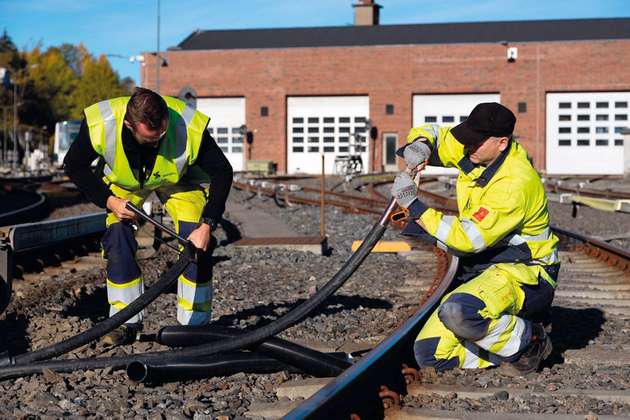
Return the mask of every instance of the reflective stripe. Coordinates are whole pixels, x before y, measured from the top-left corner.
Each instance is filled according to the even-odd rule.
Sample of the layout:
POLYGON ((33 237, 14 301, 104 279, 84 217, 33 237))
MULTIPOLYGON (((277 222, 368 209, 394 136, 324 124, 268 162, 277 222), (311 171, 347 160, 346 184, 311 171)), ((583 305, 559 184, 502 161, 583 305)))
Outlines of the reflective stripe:
POLYGON ((449 252, 448 246, 441 241, 439 240, 436 241, 436 246, 440 249, 446 252, 449 252))
POLYGON ((212 282, 197 284, 188 280, 180 275, 178 283, 178 307, 188 311, 198 310, 203 311, 209 311, 212 299, 212 282))
POLYGON ((518 317, 514 317, 516 321, 513 327, 506 344, 502 348, 495 352, 497 354, 503 357, 507 357, 511 356, 515 354, 520 350, 524 343, 522 342, 523 334, 526 329, 526 325, 524 320, 518 317))
POLYGON ((447 238, 450 233, 452 226, 454 222, 457 218, 453 216, 443 216, 441 219, 437 229, 436 236, 442 242, 446 243, 447 238))
MULTIPOLYGON (((129 282, 121 284, 117 284, 108 279, 106 283, 107 287, 107 291, 108 301, 110 305, 110 317, 126 307, 144 293, 144 283, 142 277, 140 277, 129 282)), ((131 323, 142 322, 144 310, 142 311, 125 322, 131 323)))
POLYGON ((542 233, 535 235, 527 236, 529 235, 521 235, 521 239, 522 238, 527 241, 542 241, 550 239, 551 234, 551 230, 548 226, 542 233))
POLYGON ((559 257, 557 249, 554 249, 551 254, 547 255, 547 256, 536 259, 535 261, 542 262, 547 265, 555 264, 559 262, 559 257))
POLYGON ((483 238, 475 223, 469 219, 462 219, 461 221, 462 227, 464 231, 469 238, 476 253, 483 250, 487 247, 483 238))
POLYGON ((116 154, 116 120, 112 109, 109 100, 99 102, 98 105, 104 125, 105 142, 106 142, 104 154, 104 159, 109 166, 113 168, 116 154))
POLYGON ((176 158, 174 159, 178 175, 182 177, 182 172, 186 164, 188 157, 186 150, 188 133, 188 129, 194 117, 196 112, 193 108, 186 106, 181 113, 184 123, 184 125, 178 124, 175 131, 176 135, 176 158))
POLYGON ((208 324, 211 318, 211 312, 209 311, 206 312, 188 311, 178 306, 177 313, 177 321, 182 325, 204 325, 208 324))
POLYGON ((488 351, 503 357, 507 357, 513 355, 520 349, 522 337, 526 327, 525 322, 521 319, 513 315, 504 315, 499 318, 492 321, 491 328, 485 337, 475 342, 476 345, 488 351))
POLYGON ((464 360, 460 367, 468 369, 475 369, 479 367, 479 363, 480 359, 478 355, 478 348, 474 344, 467 341, 464 341, 463 343, 465 351, 464 360))
POLYGON ((526 243, 526 241, 522 237, 517 234, 513 234, 508 241, 509 245, 516 246, 518 246, 526 243))

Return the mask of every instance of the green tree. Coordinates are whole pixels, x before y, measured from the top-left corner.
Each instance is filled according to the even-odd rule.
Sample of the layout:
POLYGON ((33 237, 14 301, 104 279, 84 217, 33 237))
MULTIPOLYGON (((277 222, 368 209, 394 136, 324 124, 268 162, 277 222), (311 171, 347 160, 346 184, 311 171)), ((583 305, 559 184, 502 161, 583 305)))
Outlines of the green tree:
POLYGON ((42 53, 39 47, 37 47, 26 54, 28 65, 28 72, 23 84, 23 88, 21 112, 22 121, 27 125, 54 127, 55 122, 68 119, 72 113, 73 105, 73 95, 79 79, 65 59, 60 49, 53 47, 42 53))
POLYGON ((84 108, 96 102, 110 98, 129 94, 129 89, 121 83, 119 76, 112 68, 106 56, 102 55, 96 59, 91 56, 86 57, 82 63, 82 73, 76 88, 74 96, 74 107, 71 115, 74 118, 82 118, 82 113, 84 108))

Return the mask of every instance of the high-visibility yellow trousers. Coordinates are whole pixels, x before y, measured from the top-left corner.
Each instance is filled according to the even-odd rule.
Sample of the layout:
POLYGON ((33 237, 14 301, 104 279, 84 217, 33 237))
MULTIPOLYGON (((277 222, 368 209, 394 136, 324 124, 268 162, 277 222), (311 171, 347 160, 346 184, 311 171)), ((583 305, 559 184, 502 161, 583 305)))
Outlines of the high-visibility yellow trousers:
MULTIPOLYGON (((130 223, 120 221, 113 214, 108 213, 106 221, 107 229, 102 240, 103 253, 107 261, 107 289, 110 308, 110 316, 121 310, 143 293, 144 289, 143 277, 135 257, 137 245, 134 235, 134 230, 130 223)), ((206 252, 200 255, 197 263, 191 263, 178 279, 177 320, 181 325, 203 325, 208 323, 211 317, 212 289, 211 248, 206 252)), ((207 191, 198 185, 176 185, 157 189, 156 194, 173 220, 176 232, 185 238, 197 227, 207 200, 207 191)), ((110 184, 111 191, 118 197, 129 200, 139 207, 150 194, 151 190, 129 191, 110 184)), ((126 322, 131 323, 143 322, 144 310, 126 322)))
POLYGON ((497 365, 504 361, 512 361, 531 341, 532 319, 548 312, 553 300, 555 281, 539 267, 525 265, 526 264, 495 264, 477 276, 461 285, 443 298, 439 307, 434 312, 420 332, 414 344, 415 359, 421 367, 433 367, 440 370, 458 367, 463 368, 482 368, 497 365))

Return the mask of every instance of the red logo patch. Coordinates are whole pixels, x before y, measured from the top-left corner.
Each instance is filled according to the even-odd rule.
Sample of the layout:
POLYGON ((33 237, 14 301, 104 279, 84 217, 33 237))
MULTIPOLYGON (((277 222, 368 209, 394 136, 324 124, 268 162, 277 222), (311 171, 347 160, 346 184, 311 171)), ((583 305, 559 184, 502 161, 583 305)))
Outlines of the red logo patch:
POLYGON ((489 212, 490 211, 482 207, 480 207, 478 211, 473 214, 473 216, 476 220, 480 222, 488 215, 489 212))

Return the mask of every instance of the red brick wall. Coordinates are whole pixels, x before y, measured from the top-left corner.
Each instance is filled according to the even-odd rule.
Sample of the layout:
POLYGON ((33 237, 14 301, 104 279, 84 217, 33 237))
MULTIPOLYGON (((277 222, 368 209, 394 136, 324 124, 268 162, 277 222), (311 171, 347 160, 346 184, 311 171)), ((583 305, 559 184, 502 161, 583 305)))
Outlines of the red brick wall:
MULTIPOLYGON (((455 93, 501 93, 501 102, 514 111, 518 119, 515 132, 529 152, 538 168, 545 169, 545 92, 553 92, 630 90, 630 40, 614 40, 509 44, 518 48, 518 59, 512 63, 506 61, 506 46, 498 44, 472 44, 348 47, 240 50, 166 51, 169 65, 160 70, 160 93, 176 95, 183 86, 193 87, 200 97, 242 96, 246 98, 248 128, 256 130, 252 159, 270 159, 277 162, 279 171, 286 171, 286 96, 349 95, 370 95, 370 118, 379 131, 379 138, 376 142, 376 161, 380 169, 382 142, 380 132, 397 132, 402 143, 412 122, 412 94, 455 93), (517 102, 527 102, 527 112, 518 114, 517 102), (395 106, 395 115, 385 115, 385 106, 389 103, 395 106), (260 117, 260 106, 269 107, 269 117, 260 117)), ((155 88, 154 57, 147 56, 147 67, 142 85, 155 88)))

